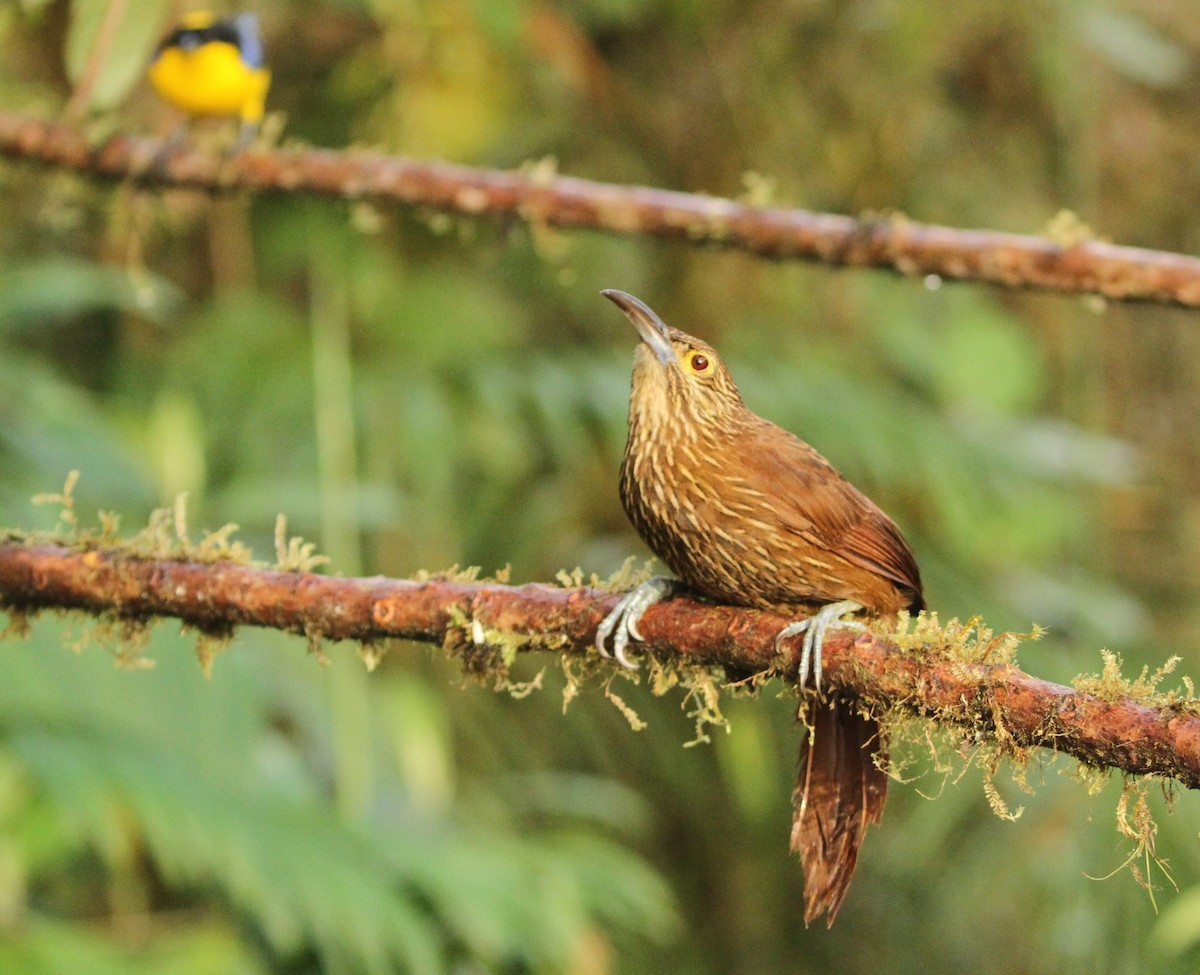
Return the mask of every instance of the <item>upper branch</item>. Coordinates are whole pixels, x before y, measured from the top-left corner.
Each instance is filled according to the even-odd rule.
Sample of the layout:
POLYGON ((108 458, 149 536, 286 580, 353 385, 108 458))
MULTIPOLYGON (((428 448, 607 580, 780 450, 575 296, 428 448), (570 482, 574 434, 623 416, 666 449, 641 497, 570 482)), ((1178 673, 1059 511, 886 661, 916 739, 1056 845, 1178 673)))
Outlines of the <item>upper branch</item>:
MULTIPOLYGON (((591 589, 562 589, 549 586, 333 577, 273 571, 225 562, 200 563, 134 558, 125 553, 0 542, 0 607, 21 612, 56 607, 133 619, 176 617, 208 632, 246 623, 319 637, 368 641, 395 637, 484 650, 498 632, 529 638, 529 647, 575 654, 589 653, 597 625, 616 597, 591 589)), ((877 707, 900 708, 1022 746, 1045 746, 1093 765, 1173 778, 1189 788, 1200 788, 1200 716, 1182 707, 1152 708, 1127 699, 1109 700, 1031 677, 1012 665, 954 660, 927 646, 919 660, 876 635, 838 630, 826 636, 823 659, 828 686, 877 707)), ((677 599, 650 607, 639 626, 649 650, 704 665, 724 665, 739 673, 771 671, 793 678, 796 660, 776 654, 773 638, 787 621, 771 613, 677 599)))
POLYGON ((920 224, 901 217, 859 219, 792 208, 756 206, 722 198, 557 176, 552 173, 491 170, 356 151, 334 151, 308 148, 248 151, 226 159, 180 145, 163 156, 163 141, 121 134, 94 148, 72 127, 0 110, 0 156, 36 161, 116 179, 135 178, 146 183, 217 191, 236 188, 390 201, 468 216, 514 216, 532 223, 670 238, 742 250, 767 258, 816 260, 831 264, 888 268, 900 274, 982 281, 1009 286, 1101 295, 1113 299, 1200 307, 1200 258, 1087 240, 1068 246, 1048 238, 920 224))

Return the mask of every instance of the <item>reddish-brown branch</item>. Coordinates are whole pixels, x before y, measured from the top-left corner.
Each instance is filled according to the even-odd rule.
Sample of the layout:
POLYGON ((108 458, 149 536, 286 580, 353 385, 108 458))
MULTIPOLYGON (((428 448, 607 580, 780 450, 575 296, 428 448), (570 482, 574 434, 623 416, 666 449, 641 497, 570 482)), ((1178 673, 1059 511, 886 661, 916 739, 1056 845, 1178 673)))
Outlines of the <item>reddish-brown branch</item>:
POLYGON ((0 111, 0 155, 63 167, 99 176, 213 191, 237 188, 387 201, 469 216, 514 216, 532 223, 670 238, 742 250, 768 258, 816 260, 831 264, 888 268, 900 274, 984 281, 1001 285, 1103 295, 1107 298, 1200 307, 1200 258, 1086 240, 1070 246, 1040 237, 921 224, 902 218, 858 219, 791 208, 754 206, 726 199, 643 187, 609 184, 539 172, 497 171, 362 152, 297 149, 246 152, 228 160, 181 145, 162 157, 162 141, 120 134, 93 148, 70 126, 0 111))
MULTIPOLYGON (((0 543, 0 606, 13 610, 65 608, 135 619, 175 617, 210 632, 242 623, 322 637, 368 641, 399 637, 428 642, 469 644, 490 631, 548 637, 565 653, 589 653, 597 624, 615 600, 599 590, 440 581, 409 581, 384 578, 341 578, 264 570, 230 563, 195 563, 134 558, 118 552, 0 543)), ((1031 677, 1013 666, 940 660, 932 647, 927 660, 918 660, 877 636, 838 630, 825 642, 825 672, 829 687, 880 707, 898 706, 994 737, 1001 732, 1019 746, 1047 746, 1094 765, 1173 778, 1190 788, 1200 788, 1200 716, 1175 708, 1154 709, 1128 700, 1107 700, 1031 677)), ((795 661, 778 658, 773 638, 786 621, 774 614, 676 599, 649 609, 640 627, 651 650, 702 664, 721 664, 743 674, 776 667, 786 679, 795 661)))

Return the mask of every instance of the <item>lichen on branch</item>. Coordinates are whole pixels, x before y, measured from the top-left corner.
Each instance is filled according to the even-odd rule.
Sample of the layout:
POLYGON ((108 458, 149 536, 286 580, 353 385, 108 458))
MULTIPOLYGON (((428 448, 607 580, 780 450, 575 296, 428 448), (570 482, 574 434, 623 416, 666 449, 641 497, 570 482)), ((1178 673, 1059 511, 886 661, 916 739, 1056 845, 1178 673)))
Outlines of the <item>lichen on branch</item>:
MULTIPOLYGON (((221 559, 203 562, 143 554, 130 545, 83 540, 68 544, 10 536, 0 543, 0 606, 20 618, 45 609, 73 609, 131 624, 174 617, 207 634, 224 634, 242 625, 270 627, 320 640, 353 640, 373 648, 394 637, 458 648, 487 658, 480 666, 492 667, 528 650, 557 653, 603 668, 592 646, 596 627, 614 603, 614 594, 590 586, 518 585, 461 578, 339 578, 221 559)), ((1087 765, 1173 779, 1190 789, 1200 787, 1200 703, 1180 692, 1159 693, 1150 677, 1123 686, 1113 672, 1077 687, 1053 684, 1025 674, 1010 661, 1015 635, 992 635, 978 622, 940 624, 931 614, 882 632, 832 631, 825 644, 825 674, 830 691, 854 697, 873 710, 922 716, 1007 748, 1047 747, 1073 756, 1087 765)), ((795 659, 777 652, 774 637, 787 620, 771 613, 677 598, 650 608, 640 625, 647 651, 672 666, 722 667, 736 681, 755 674, 795 679, 795 659)), ((704 688, 692 682, 698 714, 710 710, 704 688)))

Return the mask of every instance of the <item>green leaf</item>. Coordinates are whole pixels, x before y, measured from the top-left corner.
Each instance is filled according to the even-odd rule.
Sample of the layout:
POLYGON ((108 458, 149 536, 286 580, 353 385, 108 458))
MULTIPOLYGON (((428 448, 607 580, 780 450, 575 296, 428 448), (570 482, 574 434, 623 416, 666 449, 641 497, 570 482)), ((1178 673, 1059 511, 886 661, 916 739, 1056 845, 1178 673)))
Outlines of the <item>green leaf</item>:
POLYGON ((165 278, 145 271, 134 274, 125 269, 70 257, 50 257, 6 270, 0 280, 0 335, 44 330, 60 320, 96 311, 111 310, 144 316, 160 324, 170 323, 182 307, 183 297, 179 289, 165 278))
POLYGON ((110 20, 110 12, 117 10, 117 0, 72 0, 66 41, 65 60, 68 77, 74 85, 80 84, 92 64, 96 63, 97 71, 88 104, 91 110, 108 110, 119 104, 143 75, 155 43, 164 26, 164 18, 171 5, 170 0, 128 0, 120 17, 115 21, 110 20))
POLYGON ((1111 67, 1131 80, 1156 88, 1178 87, 1184 82, 1190 71, 1191 59, 1186 48, 1153 28, 1140 18, 1125 12, 1087 5, 1076 14, 1083 36, 1090 45, 1111 67))

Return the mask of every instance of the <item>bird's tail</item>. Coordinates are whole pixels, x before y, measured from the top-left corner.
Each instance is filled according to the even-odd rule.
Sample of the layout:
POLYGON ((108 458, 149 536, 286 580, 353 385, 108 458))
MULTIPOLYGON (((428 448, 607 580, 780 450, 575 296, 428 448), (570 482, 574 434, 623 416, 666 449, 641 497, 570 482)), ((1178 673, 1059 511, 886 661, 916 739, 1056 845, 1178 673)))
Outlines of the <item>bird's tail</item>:
POLYGON ((810 731, 802 750, 797 785, 793 795, 794 815, 790 847, 800 855, 804 872, 805 924, 826 913, 828 925, 832 926, 849 885, 868 824, 880 822, 886 796, 887 776, 875 763, 875 755, 881 751, 878 722, 863 717, 843 702, 827 703, 814 700, 808 707, 807 721, 810 731))

